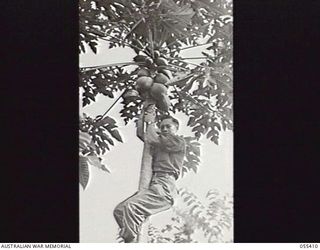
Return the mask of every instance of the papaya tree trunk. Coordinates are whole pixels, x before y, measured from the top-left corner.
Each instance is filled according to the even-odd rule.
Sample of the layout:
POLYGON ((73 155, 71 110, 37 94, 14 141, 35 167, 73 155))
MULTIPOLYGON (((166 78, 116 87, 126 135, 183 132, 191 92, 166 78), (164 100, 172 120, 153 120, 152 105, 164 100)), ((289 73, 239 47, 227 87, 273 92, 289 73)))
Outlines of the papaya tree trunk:
MULTIPOLYGON (((151 145, 146 141, 148 140, 144 140, 144 145, 142 157, 140 173, 139 186, 138 190, 140 191, 148 188, 152 177, 152 160, 151 145)), ((155 104, 153 100, 149 98, 144 102, 143 113, 144 111, 144 116, 145 118, 148 113, 155 112, 155 104)), ((141 226, 137 241, 138 243, 146 242, 147 238, 143 231, 144 231, 143 228, 147 221, 145 221, 141 226)), ((148 121, 144 120, 144 135, 147 130, 149 121, 150 122, 154 122, 154 119, 153 121, 149 120, 148 121)))
POLYGON ((140 173, 139 186, 139 191, 144 190, 142 189, 147 189, 150 183, 152 175, 152 162, 151 147, 149 143, 145 142, 144 145, 142 158, 141 165, 140 173))
MULTIPOLYGON (((144 140, 144 145, 142 157, 140 173, 139 186, 139 191, 143 190, 148 188, 151 180, 152 174, 152 162, 151 145, 146 141, 148 140, 144 140)), ((143 113, 144 111, 144 117, 154 117, 156 116, 146 116, 149 114, 147 113, 155 112, 155 104, 153 100, 149 98, 144 102, 143 113)), ((149 120, 144 120, 144 135, 149 125, 148 124, 149 122, 154 122, 154 120, 153 120, 147 119, 149 120)))

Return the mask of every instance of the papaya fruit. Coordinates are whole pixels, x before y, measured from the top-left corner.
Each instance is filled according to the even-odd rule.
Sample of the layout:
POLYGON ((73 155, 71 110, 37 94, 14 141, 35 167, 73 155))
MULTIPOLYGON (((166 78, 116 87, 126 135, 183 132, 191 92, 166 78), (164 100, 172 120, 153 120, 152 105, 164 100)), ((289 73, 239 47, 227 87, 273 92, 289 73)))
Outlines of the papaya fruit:
POLYGON ((145 93, 143 92, 149 91, 149 90, 153 84, 153 79, 151 77, 147 76, 143 76, 139 77, 136 81, 136 89, 139 93, 140 94, 145 93))
POLYGON ((150 76, 150 74, 149 70, 145 68, 141 68, 137 73, 138 77, 145 76, 150 76))
POLYGON ((139 92, 137 90, 133 89, 130 89, 126 91, 123 96, 124 99, 131 97, 135 97, 139 96, 139 92))
POLYGON ((158 50, 155 50, 154 53, 154 57, 156 58, 160 57, 161 54, 160 53, 158 50))
POLYGON ((164 85, 160 83, 156 83, 155 81, 150 89, 150 94, 152 98, 156 100, 160 100, 161 99, 163 95, 167 95, 167 87, 164 85))
POLYGON ((169 111, 170 104, 170 100, 168 96, 169 95, 163 94, 161 94, 159 99, 156 102, 156 107, 160 110, 167 112, 169 111))
POLYGON ((154 82, 158 83, 165 84, 170 80, 166 75, 162 73, 159 73, 155 76, 154 81, 154 82))
POLYGON ((165 75, 170 79, 173 77, 171 71, 166 69, 158 69, 159 74, 160 73, 163 73, 165 75))
POLYGON ((168 65, 168 61, 164 58, 162 57, 158 57, 155 61, 155 63, 159 66, 167 66, 168 65))
POLYGON ((143 55, 138 55, 136 56, 132 59, 136 62, 142 62, 142 63, 146 61, 147 59, 147 57, 143 55))
POLYGON ((153 62, 152 58, 147 58, 145 61, 146 64, 149 68, 153 63, 153 62))

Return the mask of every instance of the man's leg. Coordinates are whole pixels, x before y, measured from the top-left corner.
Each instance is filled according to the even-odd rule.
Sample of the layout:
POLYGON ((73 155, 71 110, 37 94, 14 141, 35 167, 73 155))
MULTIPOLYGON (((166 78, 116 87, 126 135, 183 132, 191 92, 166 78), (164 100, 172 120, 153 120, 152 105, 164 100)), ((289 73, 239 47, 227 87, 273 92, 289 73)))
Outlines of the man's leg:
POLYGON ((132 242, 136 237, 139 231, 141 225, 146 218, 151 215, 164 211, 168 209, 172 206, 172 202, 166 198, 163 194, 164 194, 163 188, 158 185, 156 186, 152 186, 147 190, 140 191, 117 206, 114 211, 114 216, 121 229, 120 236, 124 238, 125 242, 132 242))
POLYGON ((113 211, 113 214, 116 221, 120 228, 123 228, 124 226, 123 222, 124 210, 125 210, 124 206, 125 206, 127 201, 136 195, 137 195, 138 192, 135 193, 123 201, 118 204, 113 211))

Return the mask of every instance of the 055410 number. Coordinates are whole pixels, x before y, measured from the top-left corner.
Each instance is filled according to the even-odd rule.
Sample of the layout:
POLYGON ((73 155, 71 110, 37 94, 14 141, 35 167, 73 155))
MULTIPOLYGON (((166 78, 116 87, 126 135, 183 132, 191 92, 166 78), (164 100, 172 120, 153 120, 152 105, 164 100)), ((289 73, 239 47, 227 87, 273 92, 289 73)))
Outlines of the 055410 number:
POLYGON ((302 243, 301 245, 300 243, 300 248, 318 248, 318 244, 310 243, 302 243))

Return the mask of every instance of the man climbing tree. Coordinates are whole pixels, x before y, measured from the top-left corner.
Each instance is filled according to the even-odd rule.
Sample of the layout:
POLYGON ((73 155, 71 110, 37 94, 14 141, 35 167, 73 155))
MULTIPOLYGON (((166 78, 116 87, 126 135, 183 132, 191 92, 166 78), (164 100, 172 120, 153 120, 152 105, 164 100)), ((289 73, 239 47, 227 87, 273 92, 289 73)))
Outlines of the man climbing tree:
POLYGON ((147 188, 142 188, 132 196, 119 204, 114 211, 114 216, 121 230, 120 235, 126 243, 132 242, 136 242, 141 225, 148 216, 167 210, 173 205, 176 192, 175 180, 179 177, 183 164, 185 153, 185 142, 183 138, 176 135, 180 123, 175 118, 168 116, 164 117, 160 124, 160 131, 155 127, 155 123, 152 123, 154 112, 150 112, 145 116, 141 117, 137 124, 137 133, 138 137, 148 143, 152 146, 152 154, 153 158, 152 167, 152 176, 151 181, 147 188), (144 124, 146 121, 150 124, 144 133, 144 124))
POLYGON ((89 164, 111 173, 101 162, 116 141, 123 142, 116 120, 109 115, 109 111, 118 104, 122 105, 120 115, 126 125, 138 118, 138 135, 144 142, 138 191, 134 195, 118 205, 113 212, 121 229, 121 235, 126 242, 134 242, 141 224, 148 216, 167 209, 172 205, 174 193, 174 183, 176 178, 191 171, 197 173, 200 160, 200 139, 205 137, 218 145, 220 135, 224 131, 233 129, 232 70, 232 0, 136 0, 132 1, 118 0, 79 0, 80 33, 79 46, 80 54, 92 50, 96 55, 106 42, 109 49, 123 48, 135 55, 130 60, 104 65, 86 66, 80 68, 80 83, 83 108, 97 102, 101 95, 115 99, 102 115, 96 117, 84 116, 80 123, 81 137, 80 144, 79 179, 83 189, 87 188, 89 181, 89 164), (155 118, 159 119, 159 113, 167 115, 181 113, 189 118, 185 125, 191 129, 193 136, 184 137, 184 141, 175 134, 179 124, 174 118, 161 119, 159 135, 155 125, 155 118), (194 53, 189 53, 195 48, 194 53))

